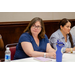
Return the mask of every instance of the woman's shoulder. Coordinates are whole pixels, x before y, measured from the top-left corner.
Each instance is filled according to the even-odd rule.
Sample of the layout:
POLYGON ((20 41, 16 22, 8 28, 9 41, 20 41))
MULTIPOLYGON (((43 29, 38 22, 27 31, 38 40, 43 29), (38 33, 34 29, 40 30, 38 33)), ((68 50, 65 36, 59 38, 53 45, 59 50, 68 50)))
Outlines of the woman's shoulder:
POLYGON ((58 35, 60 32, 59 28, 58 30, 51 34, 53 35, 50 36, 58 36, 58 35))
POLYGON ((21 37, 25 36, 29 36, 30 34, 28 32, 24 32, 26 33, 21 34, 21 37))
POLYGON ((28 38, 30 37, 30 34, 28 32, 24 32, 26 33, 21 34, 20 39, 25 38, 25 37, 28 38))
POLYGON ((19 42, 21 42, 25 41, 30 42, 31 38, 32 39, 31 35, 27 32, 26 32, 22 34, 19 39, 19 42))
POLYGON ((45 36, 46 37, 47 37, 46 33, 45 36))

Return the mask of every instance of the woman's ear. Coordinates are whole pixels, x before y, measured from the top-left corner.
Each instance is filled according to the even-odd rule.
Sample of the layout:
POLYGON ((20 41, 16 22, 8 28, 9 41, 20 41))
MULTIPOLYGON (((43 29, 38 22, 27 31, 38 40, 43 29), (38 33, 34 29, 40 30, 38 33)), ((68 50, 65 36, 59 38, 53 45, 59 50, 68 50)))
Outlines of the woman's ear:
POLYGON ((60 29, 62 29, 62 25, 60 25, 60 29))

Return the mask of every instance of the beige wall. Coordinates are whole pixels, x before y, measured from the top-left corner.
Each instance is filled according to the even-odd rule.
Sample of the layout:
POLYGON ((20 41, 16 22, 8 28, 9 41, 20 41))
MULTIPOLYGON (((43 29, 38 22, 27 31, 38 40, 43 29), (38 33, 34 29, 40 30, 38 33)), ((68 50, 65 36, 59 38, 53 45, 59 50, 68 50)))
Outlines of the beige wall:
POLYGON ((17 21, 29 21, 33 18, 35 17, 39 17, 43 19, 44 20, 58 20, 63 18, 74 19, 75 19, 75 12, 0 12, 0 22, 4 22, 17 21))

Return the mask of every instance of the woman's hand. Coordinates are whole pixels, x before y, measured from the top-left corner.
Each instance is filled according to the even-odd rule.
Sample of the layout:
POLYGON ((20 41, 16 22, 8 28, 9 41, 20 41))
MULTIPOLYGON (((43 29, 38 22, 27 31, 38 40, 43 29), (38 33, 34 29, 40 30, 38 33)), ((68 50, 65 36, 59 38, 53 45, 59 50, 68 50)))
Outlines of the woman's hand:
POLYGON ((47 53, 46 57, 49 58, 56 59, 56 55, 55 51, 50 51, 52 52, 47 53))
POLYGON ((73 47, 72 50, 75 51, 75 47, 73 47))
POLYGON ((75 51, 75 47, 71 48, 66 48, 66 53, 70 52, 75 51))
POLYGON ((56 56, 56 50, 55 50, 51 47, 50 43, 47 44, 46 53, 47 53, 46 57, 50 58, 54 58, 55 60, 56 56))

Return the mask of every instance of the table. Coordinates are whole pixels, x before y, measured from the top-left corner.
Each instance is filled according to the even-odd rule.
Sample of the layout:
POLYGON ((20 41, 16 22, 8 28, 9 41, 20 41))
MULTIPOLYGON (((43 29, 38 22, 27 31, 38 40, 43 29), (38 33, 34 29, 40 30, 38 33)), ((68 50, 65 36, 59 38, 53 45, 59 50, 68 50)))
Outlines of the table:
MULTIPOLYGON (((62 62, 75 62, 75 53, 64 53, 62 57, 62 62)), ((29 57, 31 58, 26 58, 15 60, 9 61, 12 62, 41 62, 39 61, 34 59, 34 57, 29 57)), ((50 62, 56 62, 56 59, 50 59, 53 61, 47 61, 50 62)))

